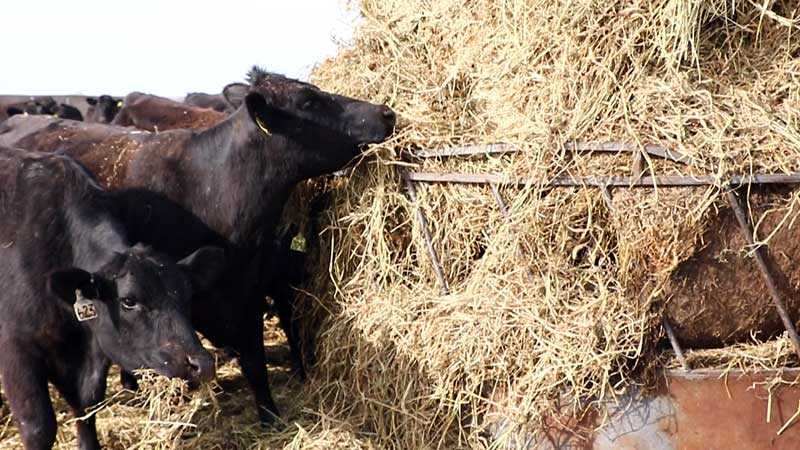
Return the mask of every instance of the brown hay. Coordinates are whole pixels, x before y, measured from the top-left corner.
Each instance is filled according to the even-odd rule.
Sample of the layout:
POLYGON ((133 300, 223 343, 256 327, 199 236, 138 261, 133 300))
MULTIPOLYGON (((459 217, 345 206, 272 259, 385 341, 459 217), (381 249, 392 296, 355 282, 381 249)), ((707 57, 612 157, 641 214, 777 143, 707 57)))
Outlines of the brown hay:
MULTIPOLYGON (((630 155, 597 156, 566 151, 563 144, 574 140, 657 143, 690 156, 687 167, 648 159, 649 173, 725 175, 756 172, 787 172, 800 170, 800 6, 791 1, 663 0, 650 1, 528 0, 360 0, 363 17, 352 45, 314 71, 315 83, 332 91, 392 105, 401 116, 397 133, 346 179, 318 185, 332 196, 318 247, 311 254, 318 274, 302 299, 306 328, 316 339, 316 364, 311 381, 302 386, 270 372, 286 423, 269 432, 255 428, 250 396, 232 365, 220 369, 220 385, 187 395, 182 385, 154 378, 139 397, 116 397, 98 413, 103 442, 110 448, 324 448, 451 449, 488 447, 486 413, 500 411, 512 421, 510 431, 532 428, 555 409, 580 410, 594 401, 612 399, 654 364, 671 364, 655 357, 660 309, 675 269, 694 255, 723 205, 719 188, 640 190, 615 189, 611 210, 596 189, 572 188, 545 193, 539 186, 500 189, 511 211, 508 220, 501 215, 487 186, 419 186, 415 205, 403 193, 399 168, 544 177, 630 175, 630 155), (403 162, 401 150, 497 142, 512 143, 525 151, 500 157, 403 162), (415 213, 417 207, 424 212, 452 294, 442 296, 415 213)), ((766 367, 796 363, 784 338, 764 345, 688 352, 692 365, 766 367)), ((0 428, 0 450, 19 447, 13 427, 0 428)), ((58 435, 61 448, 72 448, 73 432, 64 426, 58 435)))
POLYGON ((518 154, 487 158, 411 161, 420 170, 550 177, 630 174, 631 155, 596 156, 565 151, 564 144, 573 140, 657 143, 690 156, 689 166, 647 160, 649 173, 725 175, 758 172, 791 172, 800 168, 800 101, 798 6, 791 2, 661 1, 654 2, 524 1, 364 1, 355 45, 323 64, 314 74, 316 82, 327 89, 392 105, 400 114, 399 132, 334 193, 319 265, 330 269, 331 284, 323 272, 313 292, 322 295, 317 306, 332 314, 321 331, 318 358, 322 375, 365 428, 375 432, 379 441, 392 448, 482 447, 482 414, 501 408, 520 426, 534 425, 564 399, 577 411, 593 399, 609 398, 640 379, 639 370, 651 365, 659 336, 658 314, 673 271, 694 253, 724 200, 718 188, 615 191, 612 212, 596 189, 560 189, 544 194, 539 187, 502 190, 512 215, 507 221, 500 213, 487 186, 419 185, 416 205, 406 199, 398 171, 402 149, 508 142, 525 150, 518 154), (424 212, 452 294, 442 296, 414 210, 418 206, 424 212))

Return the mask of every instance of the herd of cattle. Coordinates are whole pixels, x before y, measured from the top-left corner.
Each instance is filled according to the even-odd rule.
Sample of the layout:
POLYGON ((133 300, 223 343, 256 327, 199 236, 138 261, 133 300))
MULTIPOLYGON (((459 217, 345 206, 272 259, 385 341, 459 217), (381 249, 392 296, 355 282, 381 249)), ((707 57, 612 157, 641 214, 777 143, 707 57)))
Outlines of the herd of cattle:
POLYGON ((150 368, 165 376, 201 381, 214 377, 214 361, 197 340, 196 329, 216 347, 232 350, 253 393, 261 422, 268 423, 278 415, 269 387, 263 341, 263 319, 270 296, 288 338, 294 360, 302 374, 290 281, 297 276, 288 269, 290 235, 277 232, 282 211, 294 186, 301 181, 337 171, 359 156, 367 144, 384 142, 394 131, 395 114, 390 108, 322 91, 318 87, 253 67, 244 83, 229 84, 220 95, 192 94, 183 103, 135 92, 121 101, 108 96, 93 97, 83 122, 73 109, 44 98, 1 107, 0 124, 0 259, 0 381, 26 450, 53 448, 57 426, 47 386, 51 382, 75 412, 80 449, 100 449, 93 416, 85 416, 86 408, 102 401, 111 364, 121 367, 123 386, 136 389, 135 369, 150 368))

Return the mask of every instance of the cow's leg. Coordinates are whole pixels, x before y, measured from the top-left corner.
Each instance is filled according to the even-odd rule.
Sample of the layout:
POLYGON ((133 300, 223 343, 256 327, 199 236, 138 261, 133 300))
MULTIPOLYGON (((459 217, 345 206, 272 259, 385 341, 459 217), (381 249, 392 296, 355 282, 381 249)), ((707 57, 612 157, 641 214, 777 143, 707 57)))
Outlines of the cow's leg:
POLYGON ((303 356, 299 338, 300 336, 297 322, 294 317, 294 298, 291 287, 285 289, 281 289, 273 300, 279 317, 279 323, 285 334, 290 347, 290 354, 297 373, 301 380, 306 380, 306 375, 303 360, 303 356))
POLYGON ((121 369, 120 374, 120 382, 125 389, 135 392, 139 389, 138 381, 135 375, 132 373, 121 369))
POLYGON ((6 396, 10 409, 18 428, 25 450, 51 450, 55 441, 57 424, 49 395, 47 378, 45 365, 32 356, 27 348, 12 346, 3 346, 3 353, 0 357, 0 376, 6 389, 6 396))
MULTIPOLYGON (((269 384, 263 340, 263 323, 259 320, 249 320, 241 333, 238 342, 234 347, 239 356, 239 361, 242 371, 254 394, 259 418, 263 424, 270 424, 280 415, 273 401, 269 384)), ((262 314, 256 314, 254 319, 260 319, 262 314)))
POLYGON ((70 406, 76 418, 77 442, 79 450, 100 450, 100 445, 97 436, 94 413, 87 417, 87 409, 100 403, 104 398, 109 365, 103 361, 95 361, 90 358, 78 370, 65 373, 56 379, 54 384, 70 406))

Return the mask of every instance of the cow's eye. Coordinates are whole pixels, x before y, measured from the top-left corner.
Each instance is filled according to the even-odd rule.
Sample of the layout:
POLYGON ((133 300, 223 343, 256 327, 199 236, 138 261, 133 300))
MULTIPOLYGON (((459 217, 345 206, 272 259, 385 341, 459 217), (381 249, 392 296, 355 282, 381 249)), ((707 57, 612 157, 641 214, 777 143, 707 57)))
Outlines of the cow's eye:
POLYGON ((315 103, 313 99, 308 99, 310 100, 306 100, 301 106, 301 109, 306 110, 307 110, 311 109, 314 105, 315 103))
POLYGON ((135 300, 129 297, 124 297, 119 299, 120 303, 123 307, 123 308, 131 310, 136 308, 137 304, 135 300))

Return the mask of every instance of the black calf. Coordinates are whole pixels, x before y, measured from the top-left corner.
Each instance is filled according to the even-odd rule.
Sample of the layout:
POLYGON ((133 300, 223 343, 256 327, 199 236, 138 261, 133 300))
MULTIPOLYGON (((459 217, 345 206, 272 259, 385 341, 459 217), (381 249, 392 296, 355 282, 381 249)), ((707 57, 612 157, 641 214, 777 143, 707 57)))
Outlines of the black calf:
MULTIPOLYGON (((26 450, 46 450, 52 448, 56 432, 56 422, 48 391, 48 381, 55 386, 79 418, 84 416, 87 408, 103 400, 108 369, 112 362, 128 370, 150 367, 165 376, 207 381, 214 376, 214 360, 200 344, 189 320, 189 304, 193 284, 201 288, 214 282, 224 263, 221 249, 208 247, 199 250, 175 264, 144 245, 131 246, 121 223, 114 216, 115 203, 74 159, 60 155, 34 153, 0 147, 0 276, 0 371, 5 393, 26 450)), ((93 416, 77 421, 78 447, 85 450, 100 449, 93 416)))

